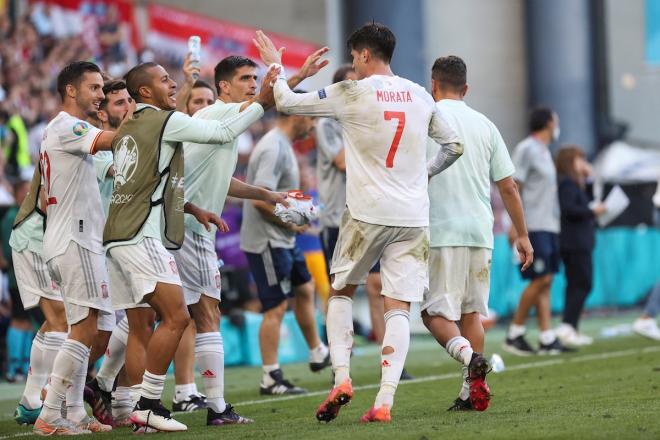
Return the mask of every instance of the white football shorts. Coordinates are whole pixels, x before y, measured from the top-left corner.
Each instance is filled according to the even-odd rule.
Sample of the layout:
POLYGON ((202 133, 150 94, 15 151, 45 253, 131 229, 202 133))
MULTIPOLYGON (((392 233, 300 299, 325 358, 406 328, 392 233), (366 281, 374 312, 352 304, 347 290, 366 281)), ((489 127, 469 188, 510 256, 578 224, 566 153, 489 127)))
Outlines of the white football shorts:
POLYGON ((178 268, 173 256, 163 245, 161 241, 157 239, 147 237, 136 244, 122 245, 108 249, 108 266, 110 274, 111 283, 114 287, 112 305, 116 310, 143 307, 149 307, 143 298, 154 291, 157 283, 173 284, 181 286, 178 268))
POLYGON ((40 298, 44 298, 57 301, 62 301, 61 294, 57 285, 52 280, 47 266, 40 255, 25 248, 24 250, 19 252, 12 250, 12 260, 20 296, 25 310, 31 309, 39 306, 40 298))
POLYGON ((87 317, 90 309, 98 309, 98 330, 111 331, 114 327, 115 321, 109 286, 109 278, 104 254, 93 253, 72 240, 64 253, 49 260, 47 264, 52 280, 59 286, 65 308, 68 325, 75 325, 87 317))
POLYGON ((172 252, 177 264, 183 288, 185 300, 187 305, 195 304, 199 302, 201 294, 221 301, 221 276, 218 267, 218 258, 215 249, 215 241, 191 231, 186 230, 183 244, 181 248, 172 252))
POLYGON ((347 208, 343 214, 336 246, 334 252, 331 267, 331 273, 334 277, 332 285, 334 289, 341 289, 348 285, 356 285, 365 284, 370 269, 380 260, 381 267, 382 295, 405 302, 421 302, 428 283, 427 269, 429 246, 429 233, 427 227, 401 227, 377 225, 363 222, 353 218, 347 208))
POLYGON ((457 321, 461 319, 461 315, 476 312, 488 317, 488 303, 490 287, 490 276, 492 257, 492 250, 487 248, 469 247, 441 247, 431 248, 429 259, 429 288, 424 295, 424 300, 421 309, 432 316, 441 316, 452 321, 457 321))

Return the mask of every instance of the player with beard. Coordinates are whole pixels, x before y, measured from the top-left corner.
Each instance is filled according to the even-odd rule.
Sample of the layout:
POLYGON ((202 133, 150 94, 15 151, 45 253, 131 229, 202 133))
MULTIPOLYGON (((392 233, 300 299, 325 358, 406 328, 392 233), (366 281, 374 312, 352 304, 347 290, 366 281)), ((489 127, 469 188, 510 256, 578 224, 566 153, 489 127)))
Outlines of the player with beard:
POLYGON ((110 426, 101 424, 86 414, 83 403, 83 390, 91 346, 99 330, 111 330, 115 325, 108 285, 108 278, 102 241, 103 211, 92 158, 97 151, 110 149, 115 132, 99 130, 84 121, 89 117, 94 117, 104 96, 102 75, 97 65, 87 62, 74 62, 65 67, 57 77, 57 88, 63 102, 62 110, 47 126, 41 146, 40 162, 48 219, 43 242, 43 255, 53 279, 60 287, 65 306, 66 317, 70 328, 68 338, 62 345, 55 358, 50 383, 41 413, 35 423, 34 432, 40 435, 68 435, 111 430, 110 426), (66 399, 66 419, 61 416, 61 407, 66 399))
POLYGON ((227 225, 216 216, 183 199, 183 141, 214 144, 230 142, 263 114, 262 102, 273 99, 261 96, 238 115, 220 121, 195 119, 176 111, 176 84, 161 65, 145 62, 130 70, 125 77, 129 93, 138 103, 136 111, 121 127, 113 144, 114 164, 114 189, 104 233, 104 243, 108 252, 108 262, 113 283, 132 287, 118 292, 112 303, 116 309, 126 309, 129 322, 126 367, 130 382, 135 385, 140 384, 140 397, 130 419, 135 426, 162 431, 182 431, 188 428, 174 419, 160 401, 168 368, 180 339, 190 320, 186 306, 176 263, 165 246, 173 249, 182 246, 184 235, 184 211, 191 214, 209 230, 211 222, 224 231, 227 225), (154 311, 160 316, 160 324, 152 334, 154 311))

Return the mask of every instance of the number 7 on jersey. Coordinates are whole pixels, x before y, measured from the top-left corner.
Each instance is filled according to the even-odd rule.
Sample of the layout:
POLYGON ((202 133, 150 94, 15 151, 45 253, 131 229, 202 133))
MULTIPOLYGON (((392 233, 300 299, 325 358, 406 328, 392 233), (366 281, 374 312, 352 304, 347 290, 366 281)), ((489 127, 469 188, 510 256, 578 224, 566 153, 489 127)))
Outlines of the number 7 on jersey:
POLYGON ((394 119, 398 120, 396 131, 386 159, 386 168, 393 168, 394 163, 394 158, 396 154, 402 135, 405 125, 405 112, 395 111, 384 111, 384 119, 387 121, 394 119))

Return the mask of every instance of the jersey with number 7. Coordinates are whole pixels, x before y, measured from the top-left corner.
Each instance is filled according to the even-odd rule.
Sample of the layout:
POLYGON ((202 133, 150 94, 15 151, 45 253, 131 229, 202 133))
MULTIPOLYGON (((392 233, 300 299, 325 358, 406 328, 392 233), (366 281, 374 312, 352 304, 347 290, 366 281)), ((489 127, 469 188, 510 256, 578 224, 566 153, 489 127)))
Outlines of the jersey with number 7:
POLYGON ((406 79, 396 76, 373 75, 360 81, 349 80, 337 83, 315 92, 302 94, 291 92, 285 81, 278 79, 273 87, 277 109, 283 113, 331 117, 337 119, 342 128, 346 154, 347 205, 352 217, 363 222, 388 226, 417 227, 429 226, 428 175, 426 157, 427 140, 429 136, 439 144, 460 144, 459 138, 441 117, 431 96, 420 86, 406 79))

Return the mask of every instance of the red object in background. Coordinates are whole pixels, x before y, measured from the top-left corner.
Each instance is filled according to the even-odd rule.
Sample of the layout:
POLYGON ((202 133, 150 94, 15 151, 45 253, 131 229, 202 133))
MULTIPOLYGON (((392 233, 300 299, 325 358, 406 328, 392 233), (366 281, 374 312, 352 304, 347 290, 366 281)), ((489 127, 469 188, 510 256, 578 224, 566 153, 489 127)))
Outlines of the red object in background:
MULTIPOLYGON (((168 6, 150 4, 148 8, 149 24, 149 32, 147 36, 147 46, 162 50, 173 50, 172 45, 185 45, 190 35, 199 35, 202 40, 202 50, 205 55, 202 60, 202 64, 216 61, 229 55, 236 54, 259 60, 259 55, 252 41, 255 35, 256 28, 220 20, 203 15, 168 6)), ((318 48, 316 44, 267 32, 277 47, 284 46, 286 50, 283 56, 283 65, 290 68, 298 68, 303 64, 307 56, 318 48)))

